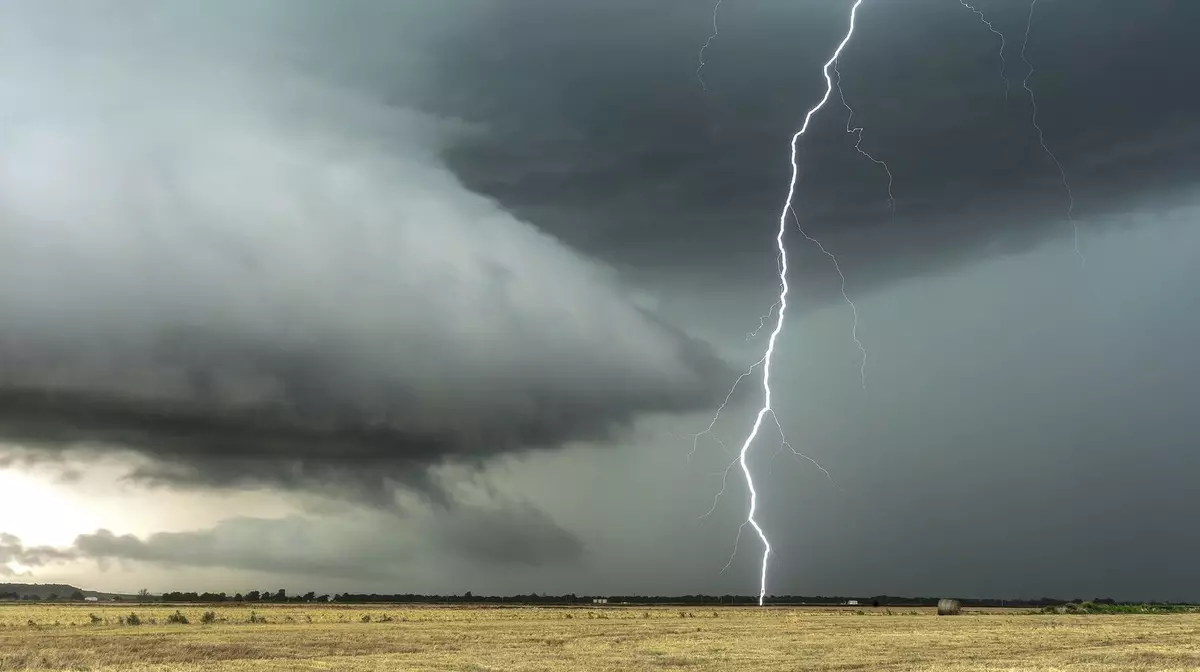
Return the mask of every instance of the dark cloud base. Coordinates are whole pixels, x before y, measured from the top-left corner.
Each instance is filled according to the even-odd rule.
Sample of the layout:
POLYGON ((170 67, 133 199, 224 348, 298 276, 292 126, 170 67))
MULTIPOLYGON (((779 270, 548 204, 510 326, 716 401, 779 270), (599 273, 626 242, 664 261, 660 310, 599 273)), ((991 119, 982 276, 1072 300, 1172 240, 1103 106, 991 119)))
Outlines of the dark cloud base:
MULTIPOLYGON (((787 181, 787 139, 825 88, 819 66, 844 32, 849 2, 833 1, 722 6, 720 36, 706 52, 706 92, 695 79, 695 50, 710 32, 708 8, 675 3, 630 25, 627 4, 547 13, 555 28, 540 38, 503 21, 485 43, 521 41, 495 60, 465 46, 445 65, 447 77, 487 78, 470 99, 491 133, 464 137, 451 150, 449 162, 466 183, 576 246, 650 277, 694 275, 702 282, 736 282, 751 268, 770 267, 771 239, 787 181), (563 34, 583 36, 567 44, 549 36, 563 34)), ((996 38, 975 15, 954 1, 921 0, 903 3, 866 3, 860 10, 857 30, 840 63, 843 90, 864 133, 862 147, 889 164, 895 177, 896 217, 888 210, 886 174, 854 151, 855 136, 844 131, 848 113, 835 93, 801 142, 797 209, 808 231, 841 255, 851 290, 861 292, 1071 235, 1065 194, 1056 168, 1040 146, 1023 81, 1029 69, 1020 57, 1029 3, 975 2, 1006 36, 1007 99, 996 38)), ((1200 99, 1191 83, 1199 74, 1195 42, 1186 31, 1200 19, 1200 5, 1173 3, 1041 3, 1035 15, 1027 51, 1044 139, 1063 163, 1075 195, 1075 216, 1084 220, 1184 193, 1200 180, 1192 159, 1200 145, 1200 99)), ((797 264, 792 272, 823 301, 841 300, 823 264, 797 264)), ((523 0, 505 13, 541 13, 544 2, 523 0)))
POLYGON ((96 562, 103 568, 112 562, 137 562, 175 568, 214 568, 263 572, 280 575, 309 575, 321 577, 386 580, 401 577, 411 564, 431 555, 464 562, 469 567, 501 568, 505 567, 528 568, 576 565, 583 557, 586 549, 580 539, 528 502, 503 501, 489 505, 463 505, 450 509, 434 509, 431 517, 420 522, 390 514, 373 514, 336 520, 294 516, 278 519, 243 517, 224 520, 212 528, 183 532, 160 532, 142 538, 131 534, 119 535, 105 529, 79 535, 69 547, 27 547, 13 534, 0 533, 0 576, 14 576, 10 563, 38 570, 73 562, 96 562))
MULTIPOLYGON (((497 391, 511 399, 516 394, 528 400, 525 413, 488 420, 466 410, 456 417, 450 408, 440 431, 406 429, 403 418, 412 416, 405 401, 397 400, 392 421, 373 421, 371 408, 354 406, 355 390, 327 388, 320 394, 311 394, 319 385, 304 384, 305 394, 288 395, 295 403, 232 411, 222 400, 200 396, 169 400, 121 395, 119 381, 108 381, 102 393, 0 387, 0 437, 20 446, 27 461, 79 448, 100 452, 135 452, 153 461, 132 471, 130 477, 156 485, 175 487, 217 487, 264 486, 321 490, 380 504, 391 503, 395 486, 404 485, 445 503, 444 493, 428 474, 429 468, 446 463, 479 465, 496 456, 557 447, 571 441, 610 441, 642 413, 706 410, 721 399, 721 388, 732 372, 703 344, 680 336, 687 358, 706 383, 686 393, 630 390, 628 394, 551 394, 534 389, 497 391)), ((406 390, 396 396, 408 398, 421 392, 406 390)), ((198 374, 220 370, 197 365, 198 374)), ((427 417, 413 423, 429 427, 427 417)))

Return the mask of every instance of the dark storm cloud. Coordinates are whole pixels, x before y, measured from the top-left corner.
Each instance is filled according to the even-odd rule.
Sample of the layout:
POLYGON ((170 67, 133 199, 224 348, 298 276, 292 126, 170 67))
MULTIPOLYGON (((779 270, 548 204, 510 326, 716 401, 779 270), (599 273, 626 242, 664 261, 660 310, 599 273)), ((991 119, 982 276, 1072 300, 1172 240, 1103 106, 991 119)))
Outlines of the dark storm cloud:
POLYGON ((458 513, 443 525, 436 528, 435 533, 450 550, 487 565, 521 564, 534 566, 548 562, 559 562, 577 559, 583 554, 583 545, 574 535, 557 525, 542 511, 528 504, 497 509, 487 509, 458 513))
MULTIPOLYGON (((372 473, 367 494, 385 498, 391 480, 421 484, 426 465, 605 436, 642 411, 688 411, 710 403, 720 368, 708 350, 634 305, 607 269, 563 247, 545 231, 642 277, 772 284, 769 238, 786 178, 786 139, 822 87, 819 65, 845 29, 847 2, 763 2, 722 6, 720 35, 707 53, 705 94, 694 77, 697 49, 709 32, 710 8, 692 3, 562 3, 524 0, 453 7, 442 3, 261 3, 213 10, 200 3, 122 3, 103 15, 83 3, 12 3, 5 34, 0 319, 4 436, 37 446, 116 444, 162 458, 136 475, 158 483, 353 483, 372 473)), ((958 2, 866 3, 840 68, 868 149, 889 161, 896 176, 897 216, 887 213, 883 174, 853 151, 836 98, 804 140, 798 209, 807 228, 839 253, 852 291, 984 254, 1025 248, 1045 236, 1069 234, 1063 192, 1029 125, 1019 48, 1027 8, 999 2, 979 4, 1008 36, 1009 100, 1004 100, 995 38, 958 2)), ((1049 2, 1039 7, 1030 46, 1044 128, 1072 176, 1080 216, 1144 191, 1189 155, 1196 141, 1193 59, 1179 33, 1197 10, 1181 3, 1149 2, 1110 8, 1049 2)), ((814 253, 793 266, 809 297, 837 296, 825 259, 814 253)))
MULTIPOLYGON (((378 536, 386 548, 364 547, 360 529, 353 525, 343 526, 342 530, 352 530, 359 535, 340 533, 329 525, 322 526, 301 516, 282 519, 237 518, 223 521, 213 528, 189 532, 161 532, 150 535, 144 539, 130 534, 118 535, 103 529, 77 536, 73 547, 80 558, 105 564, 114 561, 151 563, 169 567, 210 567, 287 574, 314 574, 338 576, 363 575, 382 579, 396 565, 410 561, 411 552, 395 541, 394 535, 378 536)), ((375 533, 385 531, 376 527, 375 533)))
MULTIPOLYGON (((587 374, 588 361, 580 363, 576 380, 537 380, 537 362, 530 362, 529 381, 513 371, 511 380, 484 381, 480 390, 426 387, 407 381, 402 359, 376 374, 353 370, 358 364, 351 355, 330 356, 316 348, 292 354, 277 368, 271 366, 282 358, 266 344, 255 357, 167 355, 157 360, 154 348, 111 359, 85 350, 30 368, 26 384, 0 391, 0 426, 5 437, 32 448, 50 450, 80 446, 134 450, 157 459, 130 472, 135 479, 159 485, 274 486, 336 489, 383 504, 390 501, 390 486, 400 482, 436 496, 438 489, 424 469, 445 460, 474 463, 495 455, 532 448, 549 448, 567 440, 606 439, 624 422, 645 411, 684 411, 712 402, 711 384, 724 368, 714 365, 706 350, 679 337, 683 365, 701 373, 695 388, 655 389, 651 381, 605 380, 602 372, 587 374), (138 373, 177 380, 160 389, 138 390, 128 383, 138 373), (266 398, 238 398, 238 383, 272 390, 266 398), (74 379, 38 378, 47 370, 63 371, 63 364, 75 364, 74 379), (432 394, 453 395, 440 404, 425 397, 432 394)), ((37 348, 28 345, 17 351, 27 356, 37 348)), ((34 454, 23 452, 26 463, 34 454)))
POLYGON ((82 560, 100 562, 102 567, 111 562, 143 562, 169 567, 214 568, 263 572, 279 575, 308 575, 326 578, 393 579, 431 555, 465 562, 467 566, 497 568, 511 565, 529 567, 571 565, 579 560, 583 552, 582 542, 542 511, 525 502, 502 502, 485 505, 465 504, 449 509, 437 509, 427 518, 410 520, 390 514, 363 513, 335 518, 292 516, 280 519, 242 517, 225 520, 211 528, 184 532, 159 532, 144 538, 129 534, 119 535, 104 529, 78 536, 70 548, 24 548, 15 537, 0 534, 0 566, 13 562, 37 569, 55 563, 82 560))
MULTIPOLYGON (((816 452, 847 492, 831 499, 812 470, 798 486, 795 473, 766 470, 760 493, 767 529, 775 532, 776 591, 926 594, 1200 600, 1192 559, 1200 549, 1196 536, 1183 533, 1200 514, 1200 496, 1193 484, 1198 467, 1200 364, 1192 346, 1200 337, 1200 268, 1194 261, 1200 241, 1200 211, 1195 206, 1130 214, 1136 221, 1094 237, 1085 273, 1070 263, 1070 241, 993 261, 947 276, 906 283, 863 301, 859 308, 872 319, 873 342, 878 344, 867 393, 836 356, 847 349, 837 334, 823 340, 821 320, 807 321, 806 348, 783 351, 777 381, 791 401, 803 387, 803 403, 790 402, 781 416, 792 439, 816 452)), ((753 573, 753 558, 741 563, 742 572, 753 573)))
POLYGON ((132 475, 164 484, 330 486, 384 501, 392 482, 427 487, 426 468, 447 461, 474 463, 495 455, 609 436, 641 413, 699 409, 714 401, 724 368, 709 349, 640 306, 614 273, 463 186, 438 158, 443 145, 470 126, 415 112, 429 69, 419 59, 421 40, 461 25, 463 12, 369 2, 331 17, 325 4, 266 3, 223 13, 190 3, 119 3, 101 15, 87 3, 53 2, 10 6, 0 45, 0 213, 0 437, 50 455, 66 448, 133 450, 155 459, 132 475), (387 20, 411 38, 392 49, 372 22, 387 20), (347 39, 356 25, 363 30, 355 49, 318 40, 324 30, 347 39))
MULTIPOLYGON (((657 290, 658 310, 709 330, 754 362, 763 341, 740 342, 775 290, 773 231, 788 172, 786 140, 822 90, 819 66, 845 29, 848 0, 725 1, 700 92, 695 53, 710 31, 711 3, 688 0, 289 3, 137 3, 97 12, 82 3, 8 3, 0 49, 0 429, 26 447, 0 455, 0 466, 50 458, 80 470, 78 447, 140 453, 132 478, 165 485, 321 487, 388 504, 403 483, 435 496, 402 511, 421 520, 337 508, 338 517, 227 521, 211 529, 163 536, 86 535, 61 556, 370 578, 389 591, 382 568, 438 568, 452 556, 480 569, 470 588, 492 591, 747 592, 757 588, 758 557, 745 536, 734 566, 720 574, 745 513, 737 477, 703 524, 729 455, 710 445, 714 469, 689 464, 690 441, 638 437, 617 451, 570 450, 489 464, 485 473, 542 506, 475 507, 451 494, 439 465, 604 436, 645 411, 706 411, 686 419, 659 418, 675 436, 704 429, 727 379, 710 353, 633 300, 603 260, 657 290)), ((804 312, 840 288, 827 259, 791 235, 796 309, 779 343, 772 375, 776 414, 792 443, 828 467, 841 491, 811 466, 772 461, 774 431, 753 446, 764 523, 775 543, 769 592, 1196 597, 1189 529, 1200 510, 1188 479, 1196 472, 1197 297, 1195 209, 1168 212, 1167 200, 1194 198, 1197 101, 1196 2, 1039 2, 1029 47, 1042 124, 1074 187, 1087 269, 1072 264, 1064 191, 1030 124, 1019 51, 1028 3, 977 1, 1008 37, 1009 100, 1005 101, 996 37, 955 0, 866 1, 840 69, 866 148, 891 164, 899 207, 891 218, 882 170, 856 154, 836 97, 804 138, 797 209, 807 229, 839 254, 871 357, 863 390, 846 308, 804 312)), ((744 435, 761 387, 745 384, 716 429, 730 448, 744 435)), ((427 589, 463 590, 456 564, 427 589)), ((8 561, 55 559, 9 542, 8 561)))
MULTIPOLYGON (((819 67, 845 30, 850 1, 724 3, 719 14, 720 34, 706 52, 706 94, 694 77, 697 49, 711 31, 709 3, 657 2, 653 12, 634 2, 565 3, 526 0, 505 4, 443 63, 442 105, 484 122, 491 131, 456 145, 452 165, 468 184, 494 196, 546 229, 646 276, 687 275, 724 283, 753 267, 749 281, 770 284, 770 235, 786 186, 788 137, 824 89, 819 67)), ((1023 82, 1028 70, 1020 56, 1029 3, 982 0, 976 3, 1007 37, 1008 101, 1000 75, 999 39, 955 0, 866 1, 859 11, 858 28, 841 61, 844 91, 864 132, 863 148, 888 161, 895 176, 896 214, 888 212, 885 173, 853 151, 854 138, 844 132, 846 112, 835 95, 803 141, 797 208, 808 229, 842 256, 852 291, 988 255, 1029 248, 1045 238, 1069 235, 1067 199, 1054 166, 1039 147, 1023 82)), ((1200 4, 1163 1, 1105 2, 1042 2, 1037 8, 1027 51, 1046 140, 1063 162, 1076 195, 1076 216, 1086 218, 1141 197, 1159 199, 1194 181, 1200 99, 1192 83, 1200 73, 1200 59, 1190 29, 1200 17, 1200 4)), ((810 293, 836 299, 838 290, 819 254, 794 268, 810 293)))

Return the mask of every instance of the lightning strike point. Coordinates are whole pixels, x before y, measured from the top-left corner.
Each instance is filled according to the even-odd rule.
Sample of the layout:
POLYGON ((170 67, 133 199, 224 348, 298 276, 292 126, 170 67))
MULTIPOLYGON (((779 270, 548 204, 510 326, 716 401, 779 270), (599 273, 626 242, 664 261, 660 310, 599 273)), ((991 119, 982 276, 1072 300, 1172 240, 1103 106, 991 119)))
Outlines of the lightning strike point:
POLYGON ((787 305, 787 297, 789 289, 787 278, 788 267, 786 246, 784 240, 787 229, 787 216, 792 211, 799 169, 797 158, 799 140, 807 130, 813 116, 828 102, 834 87, 834 82, 830 75, 830 70, 853 35, 857 10, 864 0, 855 0, 849 14, 849 26, 846 34, 822 69, 827 86, 821 100, 807 112, 800 129, 793 134, 790 143, 790 157, 791 173, 787 195, 779 216, 777 232, 775 239, 778 251, 780 286, 775 325, 770 334, 765 352, 761 362, 763 366, 763 405, 756 414, 754 423, 739 451, 737 461, 743 473, 749 493, 749 505, 745 524, 752 527, 763 545, 758 605, 762 606, 764 602, 771 545, 763 529, 755 517, 757 510, 757 492, 752 474, 747 461, 748 452, 759 432, 764 418, 769 412, 774 417, 770 381, 771 363, 777 340, 783 328, 787 305))
POLYGON ((1032 124, 1036 130, 1041 147, 1057 168, 1068 200, 1067 217, 1072 226, 1074 252, 1079 259, 1082 268, 1086 268, 1086 259, 1080 249, 1079 244, 1079 227, 1073 216, 1074 204, 1073 192, 1069 184, 1064 166, 1047 144, 1044 137, 1044 133, 1037 120, 1038 109, 1034 92, 1028 82, 1035 72, 1035 68, 1026 56, 1026 49, 1029 39, 1034 14, 1038 0, 1031 0, 1023 43, 1020 52, 1022 60, 1028 68, 1028 72, 1022 83, 1023 87, 1028 93, 1032 109, 1032 124))

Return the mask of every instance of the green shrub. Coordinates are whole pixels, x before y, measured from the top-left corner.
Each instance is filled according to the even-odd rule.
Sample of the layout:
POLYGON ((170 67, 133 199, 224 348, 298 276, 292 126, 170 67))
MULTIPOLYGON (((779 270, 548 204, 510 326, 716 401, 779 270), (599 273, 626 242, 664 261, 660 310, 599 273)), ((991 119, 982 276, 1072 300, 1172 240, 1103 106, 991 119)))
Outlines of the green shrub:
POLYGON ((183 624, 185 625, 189 623, 189 621, 186 616, 182 614, 178 609, 177 611, 167 617, 167 623, 176 624, 183 624))

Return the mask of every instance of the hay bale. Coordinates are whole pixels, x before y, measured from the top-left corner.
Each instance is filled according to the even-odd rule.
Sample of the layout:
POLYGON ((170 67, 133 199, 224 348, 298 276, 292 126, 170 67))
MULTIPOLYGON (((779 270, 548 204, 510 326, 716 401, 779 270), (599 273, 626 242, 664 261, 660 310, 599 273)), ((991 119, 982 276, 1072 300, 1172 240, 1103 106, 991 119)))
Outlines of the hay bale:
POLYGON ((950 599, 940 599, 937 606, 937 615, 957 615, 961 613, 961 605, 958 600, 950 599))

